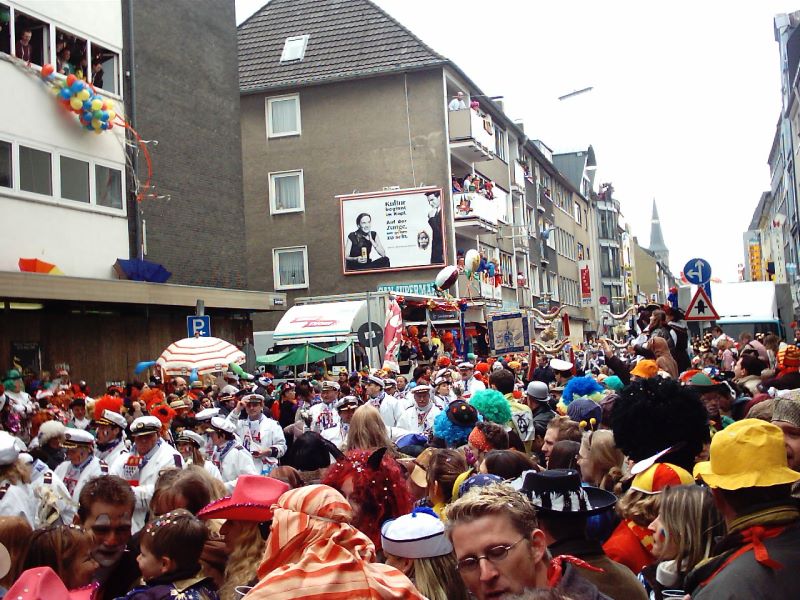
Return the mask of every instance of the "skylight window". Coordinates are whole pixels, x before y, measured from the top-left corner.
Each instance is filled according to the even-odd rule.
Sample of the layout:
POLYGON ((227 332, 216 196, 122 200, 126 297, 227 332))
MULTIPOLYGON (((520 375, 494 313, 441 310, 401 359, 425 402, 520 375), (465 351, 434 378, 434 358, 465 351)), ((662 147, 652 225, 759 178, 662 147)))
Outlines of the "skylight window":
POLYGON ((306 35, 288 37, 286 40, 281 57, 280 62, 301 61, 303 60, 309 37, 307 33, 306 35))

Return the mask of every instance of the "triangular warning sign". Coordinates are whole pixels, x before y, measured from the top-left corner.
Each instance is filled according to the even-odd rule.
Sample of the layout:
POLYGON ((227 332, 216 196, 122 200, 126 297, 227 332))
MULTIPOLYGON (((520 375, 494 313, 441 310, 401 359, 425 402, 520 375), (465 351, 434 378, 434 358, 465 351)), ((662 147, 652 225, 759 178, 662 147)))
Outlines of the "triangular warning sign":
POLYGON ((702 286, 698 286, 697 291, 691 301, 686 311, 685 316, 685 321, 714 321, 719 319, 719 315, 713 306, 708 296, 705 292, 702 286))

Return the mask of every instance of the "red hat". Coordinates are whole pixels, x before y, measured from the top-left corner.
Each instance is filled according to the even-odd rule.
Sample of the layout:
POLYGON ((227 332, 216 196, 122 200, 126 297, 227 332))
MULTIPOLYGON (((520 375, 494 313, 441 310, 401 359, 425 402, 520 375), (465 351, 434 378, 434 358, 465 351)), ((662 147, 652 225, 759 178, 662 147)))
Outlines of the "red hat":
POLYGON ((69 591, 62 581, 50 567, 36 567, 24 571, 6 594, 14 594, 8 598, 27 600, 91 600, 98 586, 94 584, 77 590, 69 591))
POLYGON ((284 493, 291 488, 288 484, 276 479, 259 475, 240 475, 237 481, 232 495, 212 502, 198 512, 197 516, 202 519, 222 519, 238 521, 262 522, 271 520, 273 515, 271 508, 284 493))
POLYGON ((489 363, 485 362, 479 362, 476 366, 476 370, 480 373, 484 374, 488 373, 490 367, 489 363))

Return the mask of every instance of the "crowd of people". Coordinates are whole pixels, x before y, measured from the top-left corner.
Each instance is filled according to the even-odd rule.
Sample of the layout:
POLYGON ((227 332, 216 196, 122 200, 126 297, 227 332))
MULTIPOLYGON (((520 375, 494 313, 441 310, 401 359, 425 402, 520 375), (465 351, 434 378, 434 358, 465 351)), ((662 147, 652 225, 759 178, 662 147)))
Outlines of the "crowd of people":
POLYGON ((98 397, 64 371, 25 376, 15 368, 7 372, 0 395, 0 583, 7 598, 189 599, 408 598, 443 600, 507 598, 614 599, 793 598, 793 568, 799 566, 800 350, 796 343, 742 335, 735 341, 717 327, 707 338, 691 341, 677 309, 650 305, 640 314, 638 336, 624 343, 605 339, 559 356, 507 356, 461 361, 444 354, 405 375, 379 370, 304 373, 293 381, 222 373, 191 382, 179 377, 110 387, 98 397))

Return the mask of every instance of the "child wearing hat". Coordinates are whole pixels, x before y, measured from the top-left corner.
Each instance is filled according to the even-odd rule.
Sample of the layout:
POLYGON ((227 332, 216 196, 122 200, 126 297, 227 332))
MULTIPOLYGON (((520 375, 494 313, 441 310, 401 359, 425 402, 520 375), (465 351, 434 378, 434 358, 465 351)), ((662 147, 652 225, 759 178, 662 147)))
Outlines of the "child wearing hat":
POLYGON ((178 509, 159 517, 148 525, 140 539, 140 551, 137 560, 145 585, 134 588, 125 596, 125 600, 148 600, 156 598, 191 598, 195 600, 217 600, 218 596, 213 586, 213 582, 202 574, 199 561, 205 543, 208 538, 208 530, 205 524, 185 509, 178 509))
POLYGON ((446 536, 444 524, 430 509, 416 509, 410 514, 385 522, 381 530, 381 538, 386 564, 396 568, 405 574, 412 581, 419 592, 430 600, 467 600, 468 595, 462 579, 458 574, 452 545, 446 536))

